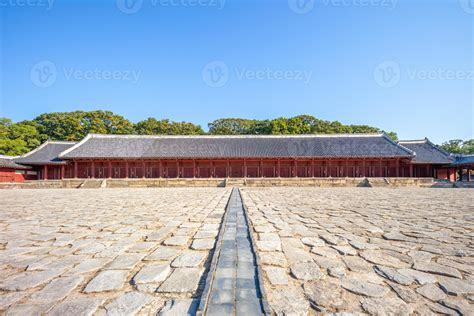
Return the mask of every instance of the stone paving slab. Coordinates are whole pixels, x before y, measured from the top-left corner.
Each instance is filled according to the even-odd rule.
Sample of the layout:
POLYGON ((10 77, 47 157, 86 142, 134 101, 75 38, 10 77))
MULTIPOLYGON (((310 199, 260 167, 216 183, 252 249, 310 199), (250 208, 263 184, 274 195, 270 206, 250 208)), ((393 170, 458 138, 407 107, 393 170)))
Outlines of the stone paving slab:
POLYGON ((264 286, 270 306, 277 315, 313 315, 338 313, 381 315, 434 315, 439 314, 460 315, 474 315, 474 191, 466 189, 374 188, 243 188, 241 192, 249 214, 262 268, 265 272, 264 286))
POLYGON ((1 190, 0 196, 0 314, 13 315, 135 315, 157 315, 165 305, 164 314, 173 314, 173 310, 193 309, 177 302, 193 302, 200 297, 212 250, 231 190, 224 188, 156 188, 150 189, 50 190, 1 190))

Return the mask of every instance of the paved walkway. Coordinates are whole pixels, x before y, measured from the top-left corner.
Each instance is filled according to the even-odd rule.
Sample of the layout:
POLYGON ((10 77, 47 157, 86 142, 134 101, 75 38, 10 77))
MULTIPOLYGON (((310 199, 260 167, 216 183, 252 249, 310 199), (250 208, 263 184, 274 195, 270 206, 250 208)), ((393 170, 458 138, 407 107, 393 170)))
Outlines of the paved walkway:
POLYGON ((474 315, 474 211, 472 190, 465 189, 363 188, 245 188, 238 191, 227 188, 197 188, 18 190, 0 190, 0 315, 141 315, 157 316, 195 315, 203 296, 206 315, 262 315, 261 289, 273 313, 279 315, 361 314, 378 315, 474 315), (252 250, 257 254, 258 271, 252 250), (246 212, 241 208, 244 201, 246 212))
POLYGON ((473 192, 468 189, 426 189, 404 188, 391 189, 375 188, 370 189, 354 188, 281 188, 242 188, 241 192, 254 233, 261 268, 264 272, 263 283, 268 303, 275 314, 310 315, 347 313, 354 315, 366 314, 373 315, 474 315, 474 217, 473 192))
POLYGON ((219 238, 215 256, 219 256, 211 270, 209 289, 202 308, 205 315, 263 315, 261 295, 259 285, 256 262, 250 238, 248 226, 245 216, 241 198, 238 189, 234 189, 230 198, 226 218, 219 238))

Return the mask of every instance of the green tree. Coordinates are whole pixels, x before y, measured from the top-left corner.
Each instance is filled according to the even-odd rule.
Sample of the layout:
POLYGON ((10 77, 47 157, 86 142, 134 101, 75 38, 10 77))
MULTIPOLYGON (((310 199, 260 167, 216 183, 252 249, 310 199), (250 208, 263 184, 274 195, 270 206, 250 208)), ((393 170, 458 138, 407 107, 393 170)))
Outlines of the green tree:
POLYGON ((200 135, 205 133, 200 126, 187 122, 174 122, 166 119, 162 120, 157 120, 154 118, 149 118, 135 124, 135 130, 137 134, 142 135, 200 135))
POLYGON ((448 152, 455 154, 474 154, 474 139, 472 139, 464 141, 460 139, 454 139, 443 143, 440 147, 447 151, 448 152))
POLYGON ((253 120, 237 118, 226 118, 222 119, 215 120, 208 124, 209 134, 214 135, 237 135, 250 134, 257 131, 256 126, 258 122, 257 120, 253 120))
POLYGON ((89 133, 112 134, 133 134, 134 130, 133 125, 130 121, 121 116, 109 111, 91 111, 89 112, 79 111, 73 112, 62 112, 44 113, 34 119, 34 121, 37 125, 43 141, 47 139, 76 141, 80 140, 89 133))
POLYGON ((40 145, 40 136, 34 123, 29 121, 25 121, 16 123, 12 123, 11 120, 4 118, 0 118, 0 154, 9 155, 20 155, 25 153, 40 145))
POLYGON ((312 133, 313 128, 318 120, 312 116, 306 115, 301 115, 290 118, 284 118, 280 117, 271 121, 271 126, 272 134, 308 134, 312 133))

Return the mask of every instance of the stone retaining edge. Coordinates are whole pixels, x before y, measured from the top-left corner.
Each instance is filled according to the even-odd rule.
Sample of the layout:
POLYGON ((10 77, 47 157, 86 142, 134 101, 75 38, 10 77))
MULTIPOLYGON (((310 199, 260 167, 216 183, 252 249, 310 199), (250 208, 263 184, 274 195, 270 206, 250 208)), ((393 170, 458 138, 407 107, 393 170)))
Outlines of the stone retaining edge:
POLYGON ((256 263, 258 280, 259 284, 259 288, 261 295, 261 299, 263 311, 265 315, 272 315, 271 309, 268 303, 267 296, 264 286, 263 273, 260 261, 260 258, 257 251, 256 244, 254 236, 253 226, 249 219, 248 215, 248 211, 242 194, 241 193, 240 189, 238 189, 238 193, 241 199, 245 217, 249 231, 250 240, 252 247, 254 256, 256 263))
POLYGON ((50 180, 29 181, 22 183, 0 183, 0 189, 18 189, 65 188, 77 188, 81 187, 86 188, 126 188, 169 187, 218 187, 235 186, 258 187, 284 187, 282 186, 303 187, 462 187, 459 185, 454 185, 451 183, 442 183, 431 178, 249 178, 241 179, 208 178, 204 179, 84 179, 50 180))
POLYGON ((225 208, 225 212, 223 216, 220 224, 218 236, 217 236, 211 262, 205 283, 205 286, 202 292, 198 308, 196 312, 196 316, 202 316, 206 312, 207 304, 212 287, 212 283, 213 279, 217 266, 218 260, 220 255, 223 238, 225 224, 227 221, 228 213, 230 205, 230 201, 234 188, 230 194, 225 208))

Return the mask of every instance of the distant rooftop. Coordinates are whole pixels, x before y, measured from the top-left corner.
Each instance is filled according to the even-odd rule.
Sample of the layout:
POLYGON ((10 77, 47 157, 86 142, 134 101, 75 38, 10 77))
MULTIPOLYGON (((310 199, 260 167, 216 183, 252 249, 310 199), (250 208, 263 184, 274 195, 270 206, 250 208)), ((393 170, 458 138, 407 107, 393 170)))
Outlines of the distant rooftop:
POLYGON ((76 142, 54 141, 47 141, 41 145, 37 148, 19 157, 14 159, 16 163, 28 165, 45 165, 64 164, 65 162, 58 158, 59 154, 69 148, 73 146, 76 142))
POLYGON ((25 169, 29 169, 29 168, 15 163, 13 160, 15 157, 0 155, 0 168, 18 169, 21 170, 25 169))
POLYGON ((453 162, 453 159, 450 154, 431 142, 427 138, 420 140, 402 140, 397 143, 415 152, 417 154, 413 160, 414 163, 421 164, 449 164, 453 162))

